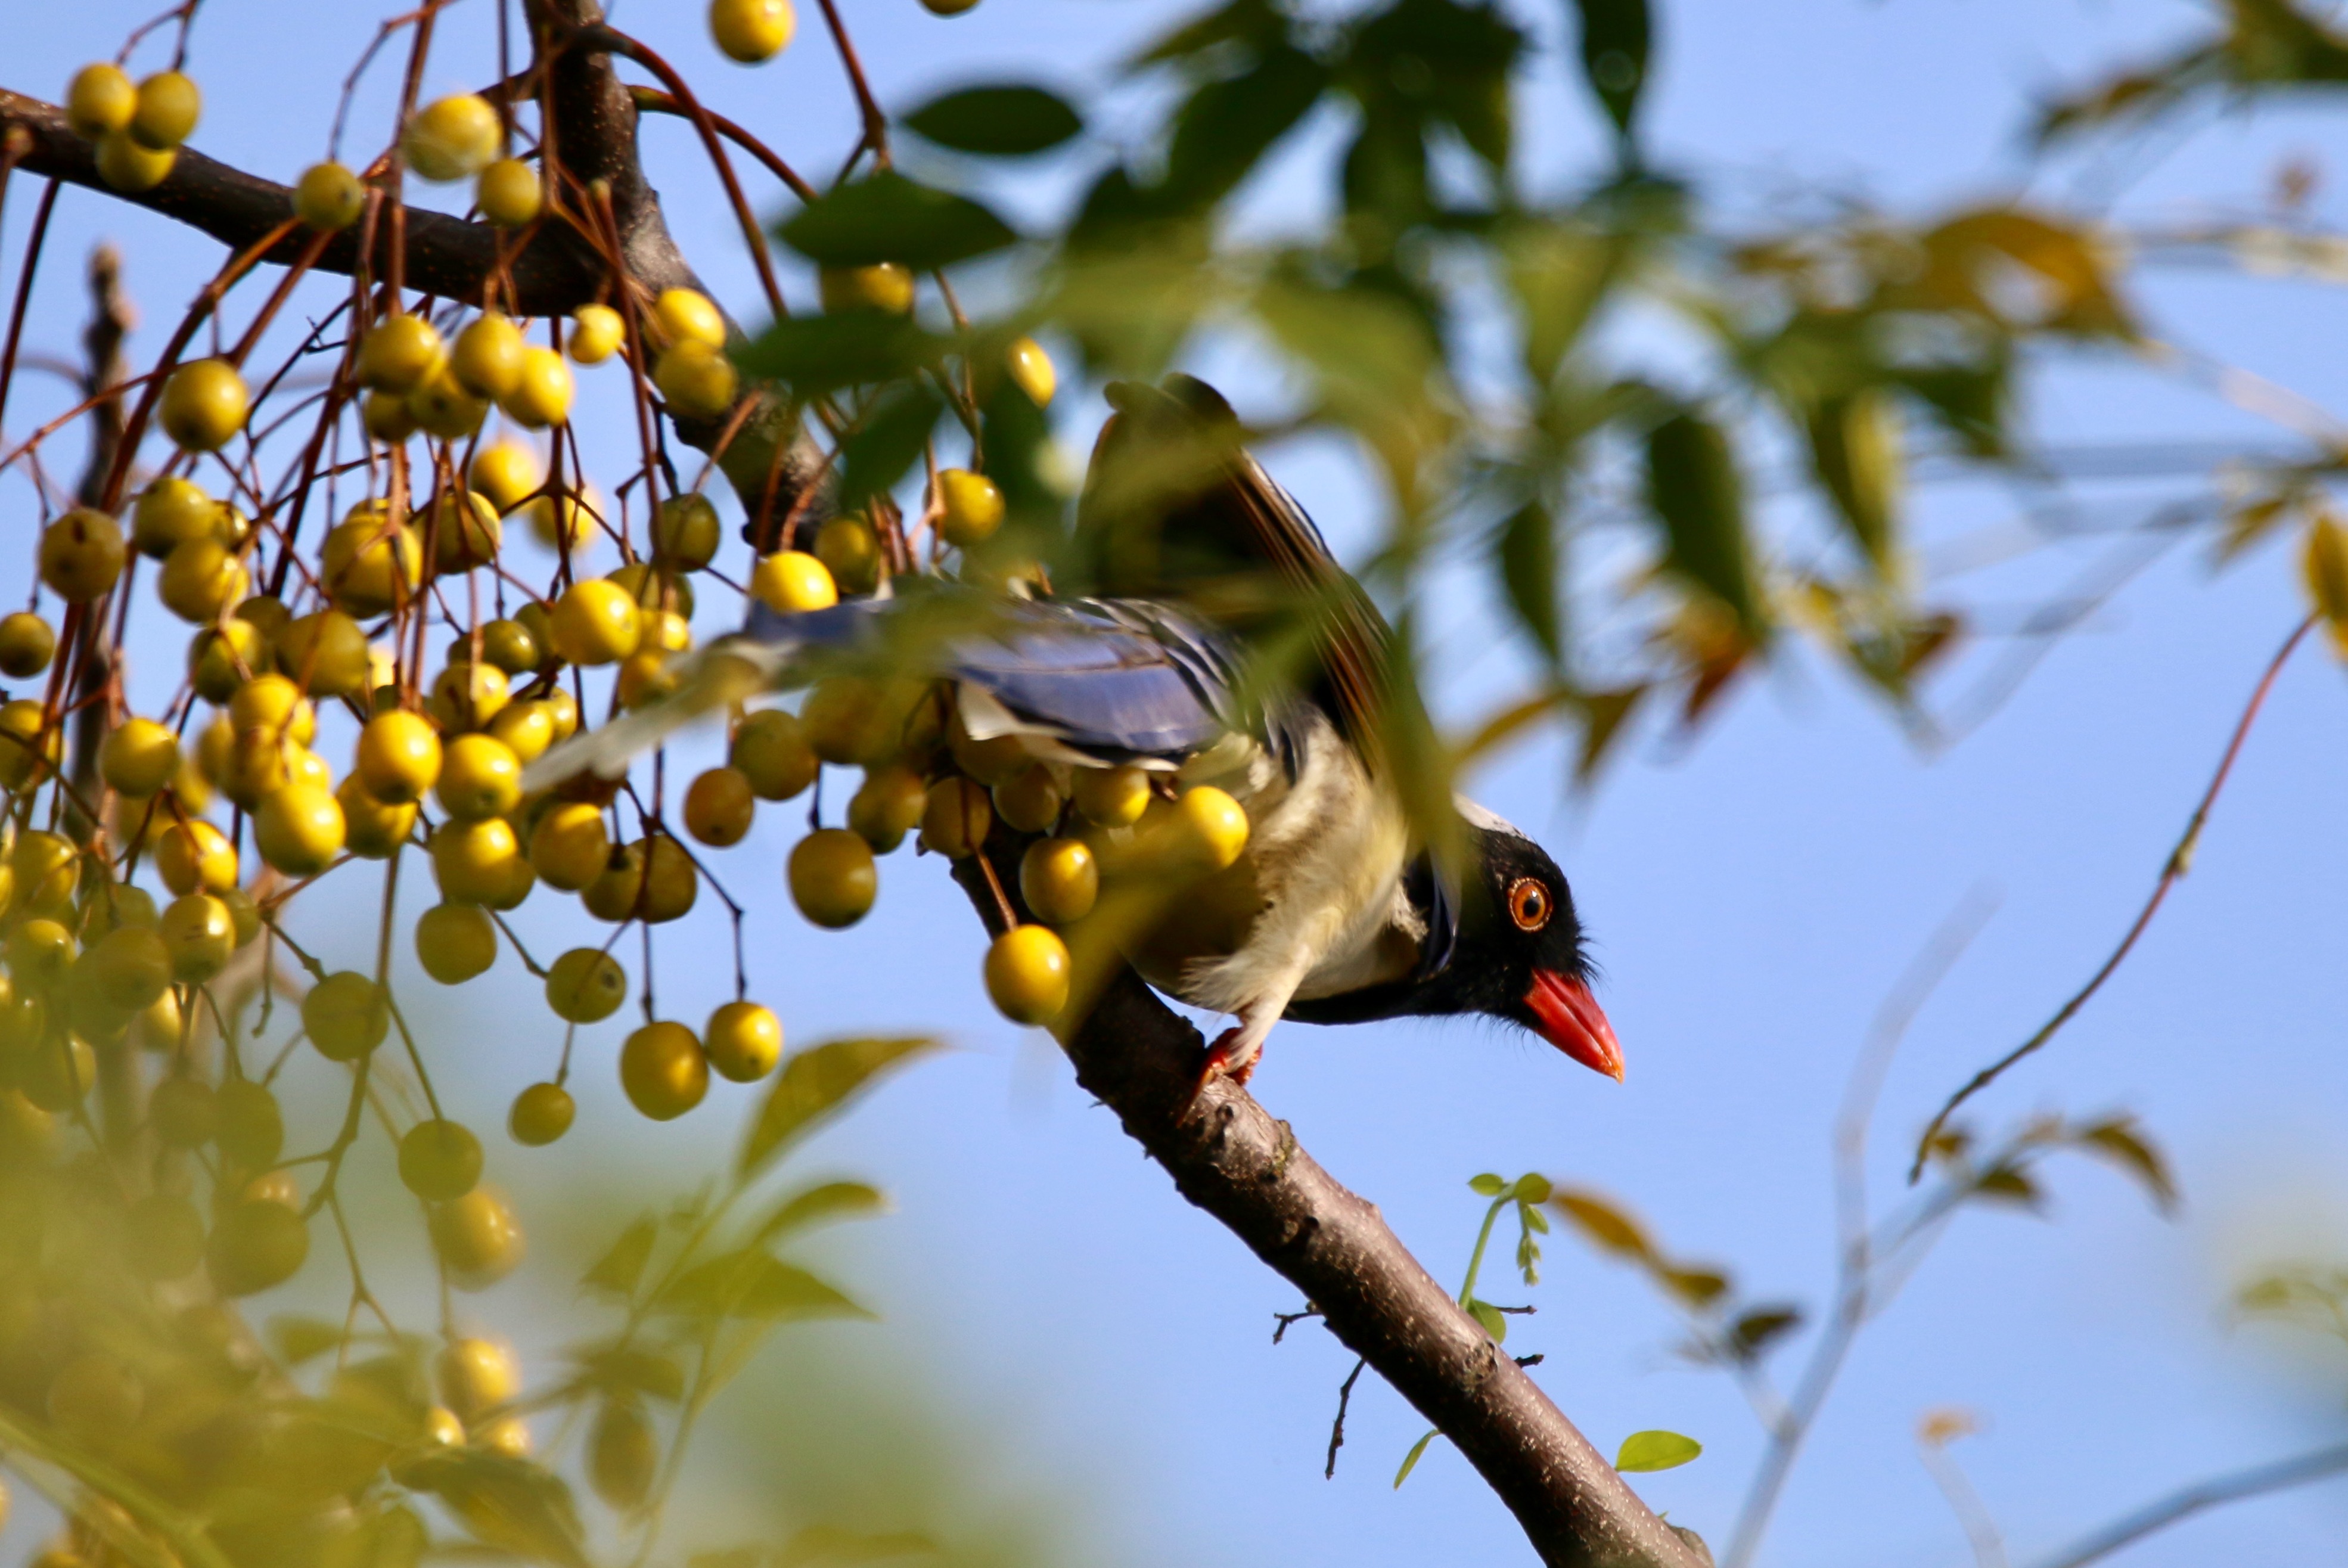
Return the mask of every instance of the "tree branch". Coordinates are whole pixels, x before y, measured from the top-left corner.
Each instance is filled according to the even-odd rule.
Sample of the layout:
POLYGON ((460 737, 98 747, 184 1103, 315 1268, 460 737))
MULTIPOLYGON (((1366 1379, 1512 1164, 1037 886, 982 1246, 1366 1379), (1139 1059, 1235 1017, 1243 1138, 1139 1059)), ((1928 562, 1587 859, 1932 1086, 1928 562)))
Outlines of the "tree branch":
POLYGON ((2323 1479, 2348 1470, 2348 1444, 2338 1444, 2289 1460, 2255 1467, 2186 1487, 2081 1540, 2042 1564, 2040 1568, 2080 1568, 2205 1509, 2323 1479))
MULTIPOLYGON (((1088 1016, 1063 1042, 1080 1085, 1114 1110, 1127 1131, 1169 1173, 1182 1195, 1229 1228, 1318 1307, 1329 1329, 1373 1367, 1464 1454, 1514 1514, 1550 1568, 1709 1568, 1712 1557, 1700 1542, 1659 1520, 1531 1379, 1420 1265, 1369 1203, 1334 1180, 1246 1090, 1220 1078, 1191 1101, 1206 1051, 1199 1032, 1163 1004, 1129 969, 1121 968, 1088 1016)), ((975 856, 955 862, 954 874, 991 931, 1001 928, 994 895, 975 856)), ((1014 900, 1018 860, 1029 838, 999 833, 986 850, 1014 900)))

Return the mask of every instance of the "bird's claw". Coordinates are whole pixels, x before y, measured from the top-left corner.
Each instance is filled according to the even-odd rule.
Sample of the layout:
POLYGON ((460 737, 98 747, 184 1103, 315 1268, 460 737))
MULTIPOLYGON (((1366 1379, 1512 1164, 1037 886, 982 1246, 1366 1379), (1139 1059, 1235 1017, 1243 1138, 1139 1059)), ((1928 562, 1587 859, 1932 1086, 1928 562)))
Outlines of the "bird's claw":
POLYGON ((1243 1087, 1248 1083, 1260 1059, 1261 1049, 1247 1049, 1243 1041, 1244 1026, 1236 1026, 1221 1033, 1209 1047, 1204 1063, 1192 1092, 1191 1100, 1193 1106, 1209 1085, 1217 1079, 1227 1078, 1235 1085, 1243 1087))

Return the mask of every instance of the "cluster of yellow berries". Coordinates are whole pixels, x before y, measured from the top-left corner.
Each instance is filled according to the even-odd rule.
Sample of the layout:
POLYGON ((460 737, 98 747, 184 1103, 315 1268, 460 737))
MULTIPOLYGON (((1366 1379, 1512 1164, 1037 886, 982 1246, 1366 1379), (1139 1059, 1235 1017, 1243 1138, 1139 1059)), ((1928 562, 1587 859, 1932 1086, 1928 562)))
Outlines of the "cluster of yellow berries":
POLYGON ((100 177, 114 189, 134 194, 152 190, 170 173, 180 147, 194 130, 201 116, 201 95, 194 81, 178 70, 164 70, 134 84, 118 66, 95 62, 77 72, 68 86, 66 107, 68 123, 77 134, 96 143, 96 163, 100 177))

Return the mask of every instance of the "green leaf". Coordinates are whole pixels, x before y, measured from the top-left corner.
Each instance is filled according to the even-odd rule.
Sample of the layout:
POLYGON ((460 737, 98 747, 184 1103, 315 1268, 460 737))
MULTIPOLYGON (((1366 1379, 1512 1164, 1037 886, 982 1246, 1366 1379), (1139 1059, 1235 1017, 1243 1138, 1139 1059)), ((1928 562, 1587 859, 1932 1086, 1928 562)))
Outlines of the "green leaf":
POLYGON ((1729 1284, 1727 1278, 1718 1271, 1701 1267, 1666 1266, 1656 1269, 1655 1277, 1672 1295, 1689 1305, 1699 1308, 1707 1306, 1725 1294, 1729 1284))
POLYGON ((780 239, 822 266, 856 266, 894 262, 917 271, 930 271, 1014 244, 1020 236, 989 209, 967 198, 918 183, 891 170, 824 193, 778 227, 780 239))
POLYGON ((1512 1196, 1524 1204, 1538 1204, 1547 1202, 1553 1192, 1553 1185, 1546 1176, 1537 1172, 1527 1172, 1519 1177, 1512 1187, 1512 1196))
POLYGON ((1986 1200, 2007 1202, 2032 1209, 2037 1208, 2042 1201, 2042 1193, 2035 1181, 2019 1168, 2009 1165, 1997 1165, 1979 1175, 1971 1185, 1972 1193, 1986 1200))
POLYGON ((1248 45, 1258 50, 1281 43, 1288 36, 1289 18, 1272 0, 1233 0, 1224 6, 1187 22, 1133 58, 1128 68, 1138 69, 1152 65, 1183 60, 1229 44, 1248 45))
POLYGON ((808 1271, 774 1258, 757 1248, 747 1248, 716 1258, 687 1271, 660 1295, 659 1310, 695 1318, 736 1317, 769 1321, 825 1317, 875 1318, 875 1315, 808 1271))
POLYGON ((298 1367, 322 1354, 336 1349, 344 1343, 345 1334, 341 1326, 304 1316, 287 1315, 270 1319, 267 1335, 280 1359, 289 1367, 298 1367))
POLYGON ((1083 131, 1083 119, 1066 101, 1046 89, 1030 85, 1004 84, 964 88, 940 96, 902 117, 902 122, 929 141, 960 151, 980 155, 1014 157, 1037 153, 1066 142, 1083 131))
POLYGON ((1438 1430, 1431 1429, 1416 1442, 1406 1455, 1396 1473, 1393 1484, 1394 1489, 1398 1490, 1415 1468, 1433 1439, 1440 1435, 1438 1430))
POLYGON ((845 387, 893 380, 937 362, 953 346, 953 339, 927 332, 911 319, 867 310, 780 319, 734 355, 737 364, 747 373, 787 381, 804 398, 845 387))
POLYGON ((1650 1261, 1656 1255, 1642 1226, 1607 1201, 1591 1193, 1568 1190, 1556 1191, 1549 1201, 1593 1243, 1603 1250, 1642 1261, 1650 1261))
POLYGON ((1647 0, 1575 0, 1581 21, 1580 47, 1585 78, 1622 139, 1628 140, 1646 76, 1651 43, 1651 25, 1647 0))
POLYGON ((1488 1198, 1497 1198, 1506 1187, 1504 1180, 1496 1173, 1487 1172, 1472 1178, 1468 1184, 1472 1191, 1480 1196, 1488 1198))
POLYGON ((536 1464, 483 1448, 445 1449, 417 1467, 411 1485, 436 1493, 465 1527, 485 1544, 535 1561, 557 1564, 561 1568, 588 1568, 578 1516, 567 1486, 558 1478, 536 1464))
POLYGON ((1730 1326, 1729 1336, 1734 1353, 1742 1360, 1755 1360, 1776 1339, 1798 1326, 1803 1315, 1799 1308, 1790 1305, 1755 1308, 1743 1314, 1730 1326))
POLYGON ((2115 1161, 2137 1178, 2157 1208, 2165 1213, 2173 1212, 2179 1197, 2165 1157, 2143 1137, 2133 1119, 2120 1117, 2096 1123, 2079 1130, 2075 1136, 2081 1146, 2115 1161))
POLYGON ((841 441, 842 475, 838 503, 842 510, 852 510, 891 490, 922 455, 944 406, 939 395, 924 382, 891 387, 865 415, 860 426, 841 441))
POLYGON ((632 1296, 656 1244, 659 1225, 654 1216, 644 1215, 631 1222, 607 1252, 582 1276, 582 1286, 623 1298, 632 1296))
POLYGON ((888 1201, 880 1191, 864 1183, 835 1181, 802 1189, 784 1198, 753 1233, 753 1242, 762 1243, 830 1221, 875 1215, 888 1211, 888 1201))
POLYGON ((1813 466, 1868 563, 1880 576, 1887 575, 1894 562, 1898 507, 1902 482, 1902 453, 1897 413, 1880 389, 1864 388, 1849 396, 1829 399, 1812 409, 1807 423, 1813 466))
POLYGON ((1666 566, 1684 580, 1710 593, 1735 614, 1749 637, 1757 642, 1766 632, 1766 621, 1749 562, 1746 523, 1741 482, 1725 435, 1717 426, 1689 410, 1663 419, 1650 434, 1647 446, 1648 500, 1666 536, 1666 566))
POLYGON ((1242 181, 1270 150, 1303 119, 1328 85, 1328 73, 1318 60, 1293 46, 1281 45, 1266 49, 1251 67, 1233 77, 1204 83, 1176 112, 1160 193, 1175 208, 1202 208, 1220 200, 1242 181))
POLYGON ((606 1392, 641 1395, 673 1403, 683 1396, 685 1374, 674 1358, 631 1344, 614 1343, 576 1349, 570 1354, 589 1384, 606 1392))
POLYGON ((736 1164, 737 1176, 746 1181, 761 1171, 799 1135, 845 1104, 879 1074, 916 1056, 938 1047, 939 1042, 930 1037, 852 1038, 822 1044, 793 1056, 784 1065, 747 1136, 736 1164))
POLYGON ((1499 248, 1520 320, 1523 364, 1536 386, 1548 387, 1620 272, 1625 247, 1619 239, 1581 223, 1559 222, 1513 224, 1501 237, 1499 248))
POLYGON ((1472 1300, 1468 1305, 1468 1310, 1496 1344, 1504 1344, 1508 1327, 1506 1316, 1491 1305, 1480 1300, 1472 1300))
POLYGON ((1559 600, 1559 554, 1554 521, 1545 505, 1530 501, 1505 521, 1498 533, 1494 555, 1504 593, 1521 625, 1554 667, 1561 665, 1563 652, 1559 600))
POLYGON ((802 1528, 771 1557, 773 1568, 794 1568, 820 1563, 856 1563, 883 1561, 913 1555, 934 1555, 941 1550, 932 1539, 917 1532, 864 1533, 820 1524, 802 1528))
POLYGON ((1702 1454, 1702 1445, 1691 1438, 1669 1430, 1653 1429, 1635 1432, 1625 1439, 1619 1449, 1613 1467, 1619 1471, 1655 1471, 1672 1469, 1688 1463, 1702 1454))

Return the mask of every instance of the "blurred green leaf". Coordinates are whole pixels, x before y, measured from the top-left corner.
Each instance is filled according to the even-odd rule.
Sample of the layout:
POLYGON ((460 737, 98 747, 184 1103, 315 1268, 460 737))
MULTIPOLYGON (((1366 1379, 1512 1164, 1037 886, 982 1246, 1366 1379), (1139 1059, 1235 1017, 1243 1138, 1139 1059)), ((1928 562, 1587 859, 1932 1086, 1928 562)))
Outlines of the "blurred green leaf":
POLYGON ((1524 222, 1512 224, 1499 236, 1499 248, 1520 320, 1523 363, 1535 386, 1547 387, 1620 271, 1626 248, 1619 238, 1573 222, 1524 222))
POLYGON ((627 1343, 614 1343, 572 1350, 572 1357, 590 1386, 608 1393, 640 1394, 671 1403, 683 1397, 685 1373, 673 1357, 627 1343))
POLYGON ((1648 501, 1665 533, 1667 567, 1684 580, 1706 591, 1734 614, 1747 637, 1757 643, 1766 633, 1766 622, 1749 562, 1746 519, 1741 480, 1725 435, 1716 425, 1690 410, 1665 418, 1649 435, 1647 446, 1648 501))
POLYGON ((870 1186, 854 1181, 831 1181, 799 1190, 784 1198, 753 1233, 753 1242, 762 1243, 833 1220, 863 1217, 885 1212, 889 1205, 884 1194, 870 1186))
POLYGON ((855 1037, 826 1043, 798 1053, 786 1061, 747 1136, 737 1162, 737 1176, 745 1181, 756 1176, 798 1137, 846 1103, 880 1074, 940 1045, 934 1037, 855 1037))
POLYGON ((1468 1303, 1468 1311, 1497 1345, 1505 1342, 1508 1327, 1506 1316, 1491 1305, 1479 1300, 1468 1303))
POLYGON ((1559 556, 1555 523, 1547 508, 1536 501, 1519 509, 1501 525, 1494 555, 1506 598, 1522 627, 1555 668, 1562 667, 1563 647, 1560 609, 1559 556))
POLYGON ((1684 1266, 1665 1266, 1654 1270, 1656 1280, 1674 1296, 1688 1305, 1700 1310, 1710 1305, 1726 1293, 1730 1283, 1723 1273, 1709 1268, 1684 1266))
POLYGON ((798 1568, 829 1563, 851 1563, 876 1562, 919 1554, 935 1554, 941 1549, 930 1537, 915 1532, 872 1533, 851 1532, 826 1524, 804 1527, 773 1555, 774 1568, 798 1568))
POLYGON ((2132 1119, 2121 1117, 2094 1123, 2075 1132, 2079 1145, 2122 1166, 2138 1180, 2161 1212, 2173 1212, 2179 1195, 2165 1156, 2147 1140, 2132 1119))
POLYGON ((632 1296, 657 1243, 658 1223, 648 1214, 631 1222, 607 1252, 582 1276, 582 1286, 624 1298, 632 1296))
POLYGON ((1553 1185, 1546 1176, 1537 1172, 1529 1172, 1520 1176, 1512 1186, 1512 1195, 1524 1204, 1538 1204, 1547 1202, 1553 1190, 1553 1185))
POLYGON ((1834 501, 1853 540, 1879 577, 1889 573, 1895 557, 1897 511, 1902 482, 1902 455, 1897 413, 1880 390, 1867 388, 1821 403, 1811 411, 1807 423, 1814 470, 1834 501))
POLYGON ((1581 693, 1577 703, 1583 718, 1582 738, 1574 772, 1577 783, 1585 785, 1591 779, 1612 745, 1626 730, 1626 720, 1650 688, 1643 683, 1627 687, 1581 693))
POLYGON ((1440 1434, 1438 1430, 1430 1429, 1415 1443, 1406 1455, 1396 1473, 1393 1484, 1394 1489, 1398 1490, 1415 1468, 1432 1441, 1440 1434))
POLYGON ((1286 39, 1291 25, 1285 13, 1270 0, 1233 0, 1228 5, 1187 22, 1135 57, 1131 67, 1179 61, 1232 44, 1250 45, 1261 50, 1286 39))
POLYGON ((1158 188, 1165 202, 1177 209, 1200 208, 1220 201, 1239 185, 1274 145, 1303 119, 1328 85, 1328 74, 1321 63, 1299 48, 1280 43, 1265 48, 1250 67, 1231 78, 1208 81, 1197 88, 1174 116, 1163 181, 1158 188))
POLYGON ((2001 1164, 1981 1173, 1971 1182, 1970 1192, 1987 1200, 2008 1202, 2035 1210, 2042 1201, 2042 1193, 2035 1181, 2023 1171, 2013 1166, 2001 1164))
POLYGON ((903 123, 929 141, 957 150, 988 156, 1021 156, 1039 152, 1062 144, 1083 131, 1083 118, 1061 97, 1036 86, 1005 84, 968 88, 939 96, 902 117, 903 123))
POLYGON ((787 381, 801 397, 810 397, 845 387, 892 380, 938 362, 953 346, 953 339, 927 332, 910 318, 866 311, 782 318, 734 354, 737 363, 746 372, 787 381))
POLYGON ((1613 1464, 1617 1471, 1638 1472, 1663 1470, 1682 1466, 1701 1456, 1702 1445, 1691 1438, 1669 1430, 1651 1429, 1633 1433, 1625 1439, 1620 1448, 1613 1464))
POLYGON ((1553 1193, 1549 1202, 1601 1249, 1643 1262, 1654 1258, 1656 1254, 1643 1228, 1613 1204, 1594 1194, 1572 1190, 1560 1190, 1553 1193))
POLYGON ((1647 0, 1574 0, 1580 19, 1580 50, 1586 81, 1614 124, 1619 136, 1628 141, 1646 76, 1651 43, 1651 23, 1647 0))
POLYGON ((1480 1196, 1490 1198, 1498 1197, 1506 1186, 1504 1180, 1497 1174, 1488 1172, 1480 1174, 1471 1179, 1468 1184, 1472 1191, 1480 1196))
POLYGON ((1753 1309, 1738 1316, 1728 1329, 1730 1343, 1734 1352, 1741 1360, 1756 1359, 1778 1338, 1798 1326, 1804 1315, 1797 1307, 1784 1305, 1753 1309))
POLYGON ((991 211, 971 199, 918 183, 892 170, 883 170, 858 181, 833 189, 780 224, 777 234, 796 251, 822 265, 853 266, 896 263, 917 271, 933 270, 1014 244, 1019 235, 991 211))
POLYGON ((339 1348, 345 1336, 341 1326, 304 1316, 286 1315, 272 1318, 268 1325, 268 1337, 279 1358, 289 1367, 298 1367, 322 1354, 339 1348))
POLYGON ((891 490, 920 458, 944 407, 943 399, 924 381, 891 386, 865 413, 859 426, 840 440, 841 476, 838 503, 842 510, 852 510, 891 490))
POLYGON ((780 1261, 757 1248, 747 1248, 711 1260, 686 1272, 663 1291, 656 1305, 659 1310, 694 1318, 737 1317, 772 1321, 823 1317, 874 1318, 876 1315, 803 1268, 780 1261))
POLYGON ((487 1449, 465 1448, 444 1450, 418 1467, 413 1485, 438 1495, 454 1516, 483 1543, 536 1562, 557 1564, 561 1568, 588 1568, 577 1511, 565 1483, 539 1465, 487 1449))

